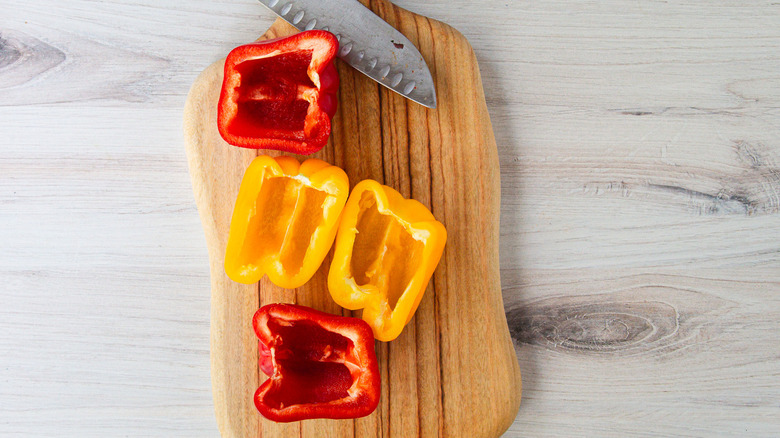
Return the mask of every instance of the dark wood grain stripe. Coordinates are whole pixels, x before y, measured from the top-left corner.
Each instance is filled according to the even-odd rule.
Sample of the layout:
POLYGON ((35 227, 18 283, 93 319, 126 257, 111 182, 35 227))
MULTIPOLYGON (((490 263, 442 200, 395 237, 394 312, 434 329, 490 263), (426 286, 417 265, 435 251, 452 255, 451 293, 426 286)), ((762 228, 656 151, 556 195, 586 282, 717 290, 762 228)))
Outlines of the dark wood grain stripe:
MULTIPOLYGON (((627 163, 623 169, 614 168, 606 171, 615 174, 625 174, 620 180, 590 181, 583 185, 583 194, 601 196, 618 195, 625 198, 634 197, 666 206, 676 205, 695 215, 708 216, 742 215, 756 216, 780 213, 780 168, 775 147, 758 142, 753 142, 741 139, 731 139, 734 160, 728 171, 712 170, 698 166, 673 166, 653 175, 645 174, 648 168, 645 164, 627 163)), ((604 170, 603 164, 591 164, 604 170)), ((581 167, 592 166, 588 162, 581 167)))

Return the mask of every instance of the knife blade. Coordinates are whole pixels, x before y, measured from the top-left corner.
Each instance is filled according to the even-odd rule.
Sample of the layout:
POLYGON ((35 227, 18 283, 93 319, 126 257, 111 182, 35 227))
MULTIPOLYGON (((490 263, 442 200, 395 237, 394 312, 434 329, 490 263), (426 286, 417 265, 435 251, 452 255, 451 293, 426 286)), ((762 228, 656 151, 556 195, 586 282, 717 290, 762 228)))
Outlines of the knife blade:
POLYGON ((338 57, 380 84, 428 108, 436 108, 436 97, 433 79, 426 63, 419 51, 405 36, 356 0, 258 0, 283 19, 301 31, 315 29, 325 30, 334 34, 340 41, 338 57))

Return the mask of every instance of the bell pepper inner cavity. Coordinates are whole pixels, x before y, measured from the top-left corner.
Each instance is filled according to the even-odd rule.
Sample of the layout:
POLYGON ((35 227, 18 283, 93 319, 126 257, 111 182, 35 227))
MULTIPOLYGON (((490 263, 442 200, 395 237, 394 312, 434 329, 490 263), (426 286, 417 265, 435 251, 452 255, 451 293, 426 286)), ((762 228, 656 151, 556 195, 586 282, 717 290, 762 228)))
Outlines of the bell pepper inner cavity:
POLYGON ((402 221, 396 217, 379 211, 376 198, 373 192, 367 191, 362 194, 360 201, 360 211, 357 221, 357 231, 350 266, 353 278, 359 287, 373 287, 386 298, 391 311, 395 309, 396 304, 407 288, 422 260, 423 244, 414 238, 402 221))
POLYGON ((310 104, 305 95, 308 90, 316 90, 316 86, 309 76, 307 71, 312 58, 312 50, 303 50, 298 52, 284 53, 268 57, 247 60, 236 65, 235 69, 240 74, 241 84, 238 89, 237 114, 230 127, 236 134, 249 137, 266 135, 269 130, 276 131, 276 135, 298 140, 303 140, 305 123, 310 104))
POLYGON ((247 231, 247 237, 241 249, 241 260, 254 260, 253 267, 262 264, 265 259, 278 257, 277 263, 281 263, 284 270, 293 274, 299 272, 304 263, 304 258, 314 236, 314 232, 321 223, 326 202, 336 202, 336 197, 324 191, 310 187, 295 178, 281 176, 269 178, 264 181, 256 200, 254 213, 250 219, 247 231))
POLYGON ((324 403, 345 398, 355 381, 350 370, 350 366, 357 368, 356 359, 351 353, 354 347, 352 341, 341 335, 324 329, 315 323, 303 320, 292 322, 273 319, 268 320, 269 329, 277 335, 273 347, 277 370, 275 374, 280 374, 282 378, 275 380, 272 388, 265 396, 264 401, 268 406, 278 409, 295 404, 324 403))

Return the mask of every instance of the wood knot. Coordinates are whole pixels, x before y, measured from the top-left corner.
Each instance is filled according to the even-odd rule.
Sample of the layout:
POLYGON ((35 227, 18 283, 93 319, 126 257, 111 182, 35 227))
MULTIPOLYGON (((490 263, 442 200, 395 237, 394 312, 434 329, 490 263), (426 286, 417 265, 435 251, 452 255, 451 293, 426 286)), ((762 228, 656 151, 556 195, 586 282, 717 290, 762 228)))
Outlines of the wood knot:
POLYGON ((22 51, 12 41, 7 38, 5 38, 3 34, 0 34, 0 70, 1 70, 15 63, 20 59, 22 55, 22 51))
POLYGON ((513 338, 520 343, 543 346, 548 348, 568 350, 572 352, 607 353, 624 352, 647 348, 652 344, 661 342, 678 332, 679 316, 675 308, 666 302, 650 300, 646 301, 618 301, 603 295, 590 295, 592 296, 555 297, 533 302, 525 306, 510 309, 507 316, 513 338))
POLYGON ((30 81, 64 62, 67 58, 63 51, 29 35, 19 32, 3 31, 0 35, 0 89, 15 87, 30 81))
POLYGON ((645 285, 645 276, 640 276, 629 280, 641 283, 619 291, 602 294, 558 296, 517 304, 507 308, 507 319, 513 339, 518 343, 538 346, 553 350, 577 354, 622 355, 627 356, 650 354, 659 359, 659 354, 698 348, 717 335, 721 325, 711 323, 734 308, 734 303, 688 288, 669 285, 645 285))
POLYGON ((572 318, 563 321, 549 333, 551 339, 555 342, 575 348, 589 349, 620 348, 627 344, 631 344, 645 338, 647 333, 653 332, 653 324, 648 320, 638 315, 622 314, 615 312, 599 312, 591 314, 576 315, 572 318))

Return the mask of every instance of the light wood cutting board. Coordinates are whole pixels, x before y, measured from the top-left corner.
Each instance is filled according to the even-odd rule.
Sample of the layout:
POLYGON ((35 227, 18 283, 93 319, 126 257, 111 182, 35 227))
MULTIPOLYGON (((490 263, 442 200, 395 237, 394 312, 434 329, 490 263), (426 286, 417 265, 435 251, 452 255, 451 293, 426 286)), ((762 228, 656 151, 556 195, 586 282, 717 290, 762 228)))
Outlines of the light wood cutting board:
MULTIPOLYGON (((184 127, 188 159, 195 196, 207 240, 211 269, 211 362, 214 403, 220 431, 224 437, 349 436, 370 437, 499 436, 515 419, 521 396, 520 373, 504 313, 500 285, 498 252, 500 185, 497 150, 485 102, 478 66, 472 48, 460 33, 444 24, 409 12, 382 0, 363 3, 407 36, 424 55, 436 83, 438 109, 430 110, 387 90, 339 60, 337 66, 340 77, 339 105, 328 146, 313 156, 344 168, 352 186, 367 177, 382 182, 425 204, 448 229, 448 241, 440 263, 415 315, 399 338, 389 343, 376 342, 383 388, 379 407, 371 416, 354 420, 311 420, 277 425, 261 417, 253 406, 253 394, 265 378, 258 368, 257 340, 251 326, 252 315, 262 305, 274 302, 297 303, 336 314, 351 315, 333 302, 326 288, 329 256, 311 281, 296 290, 280 289, 264 278, 257 286, 235 283, 224 274, 223 263, 232 209, 244 171, 258 152, 227 145, 216 129, 216 107, 223 75, 223 59, 209 66, 192 85, 185 108, 184 127)), ((297 30, 279 19, 260 39, 290 35, 297 30)))

